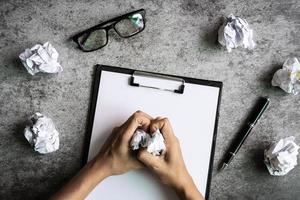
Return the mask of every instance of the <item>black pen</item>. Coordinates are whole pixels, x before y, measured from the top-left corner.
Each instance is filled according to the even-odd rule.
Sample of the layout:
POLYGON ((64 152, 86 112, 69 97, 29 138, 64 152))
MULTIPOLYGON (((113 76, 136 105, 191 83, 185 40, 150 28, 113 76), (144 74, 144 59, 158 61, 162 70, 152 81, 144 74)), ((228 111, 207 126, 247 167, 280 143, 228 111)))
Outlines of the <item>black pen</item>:
POLYGON ((255 125, 262 115, 268 106, 270 101, 269 98, 261 97, 258 101, 253 111, 247 120, 245 125, 238 136, 234 142, 231 146, 229 151, 226 155, 221 169, 222 170, 228 166, 233 159, 252 130, 255 125))

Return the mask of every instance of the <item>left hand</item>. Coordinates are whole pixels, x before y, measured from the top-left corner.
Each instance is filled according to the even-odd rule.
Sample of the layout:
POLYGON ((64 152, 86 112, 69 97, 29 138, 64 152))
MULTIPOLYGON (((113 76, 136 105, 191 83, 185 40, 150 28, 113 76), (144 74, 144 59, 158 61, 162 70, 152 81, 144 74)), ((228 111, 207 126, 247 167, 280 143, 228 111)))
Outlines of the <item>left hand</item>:
POLYGON ((95 158, 95 162, 100 162, 102 166, 99 170, 103 170, 103 165, 105 165, 104 169, 106 170, 106 176, 115 175, 119 175, 127 172, 131 170, 137 169, 143 167, 143 165, 136 157, 131 150, 129 144, 132 137, 137 128, 143 128, 146 132, 149 128, 150 122, 153 118, 147 114, 140 111, 137 111, 122 125, 120 127, 116 127, 106 141, 98 154, 95 158))

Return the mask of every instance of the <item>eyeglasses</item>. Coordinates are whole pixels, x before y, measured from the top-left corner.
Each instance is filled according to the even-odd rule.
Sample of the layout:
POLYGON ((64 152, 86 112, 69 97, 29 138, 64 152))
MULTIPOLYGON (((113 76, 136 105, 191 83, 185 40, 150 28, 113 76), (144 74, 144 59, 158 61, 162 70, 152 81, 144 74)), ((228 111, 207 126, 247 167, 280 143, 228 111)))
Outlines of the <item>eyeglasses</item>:
POLYGON ((107 45, 108 41, 108 31, 113 28, 121 38, 128 38, 133 36, 139 33, 144 30, 145 26, 145 16, 146 12, 143 8, 112 19, 90 28, 84 31, 79 33, 72 37, 73 41, 77 43, 80 49, 85 52, 95 51, 107 45))

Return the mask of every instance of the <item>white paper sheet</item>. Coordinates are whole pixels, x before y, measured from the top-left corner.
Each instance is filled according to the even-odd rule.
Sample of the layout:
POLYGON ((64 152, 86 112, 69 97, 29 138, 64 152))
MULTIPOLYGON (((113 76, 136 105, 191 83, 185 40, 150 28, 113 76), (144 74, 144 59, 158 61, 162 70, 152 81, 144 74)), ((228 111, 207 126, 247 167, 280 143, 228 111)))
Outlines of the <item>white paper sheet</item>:
MULTIPOLYGON (((155 117, 159 116, 168 117, 172 125, 174 131, 180 142, 184 159, 188 169, 196 184, 201 193, 205 196, 211 153, 219 92, 219 88, 215 87, 186 83, 184 94, 139 87, 130 86, 128 82, 131 75, 106 71, 102 71, 95 113, 90 145, 88 160, 90 160, 96 155, 106 139, 110 134, 113 128, 122 124, 133 113, 139 109, 155 117)), ((130 172, 123 175, 110 177, 106 179, 99 185, 90 194, 87 199, 91 200, 102 199, 116 200, 123 199, 140 200, 142 196, 142 200, 174 200, 178 199, 173 190, 161 184, 154 175, 145 169, 130 172)), ((161 80, 161 86, 165 82, 161 80)))

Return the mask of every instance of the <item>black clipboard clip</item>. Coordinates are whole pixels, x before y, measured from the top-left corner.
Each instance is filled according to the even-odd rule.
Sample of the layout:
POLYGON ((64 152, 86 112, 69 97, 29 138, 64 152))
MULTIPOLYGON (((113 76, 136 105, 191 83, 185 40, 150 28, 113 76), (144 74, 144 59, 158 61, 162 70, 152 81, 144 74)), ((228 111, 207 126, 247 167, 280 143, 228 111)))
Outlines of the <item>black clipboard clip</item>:
POLYGON ((130 79, 130 85, 133 86, 138 87, 142 87, 156 89, 166 91, 175 92, 173 93, 183 94, 184 92, 185 84, 185 80, 181 78, 170 76, 163 75, 140 71, 134 71, 130 79), (165 87, 161 87, 160 84, 149 84, 149 81, 142 82, 140 78, 153 79, 160 79, 170 81, 174 81, 179 83, 179 85, 178 87, 174 89, 165 87))

